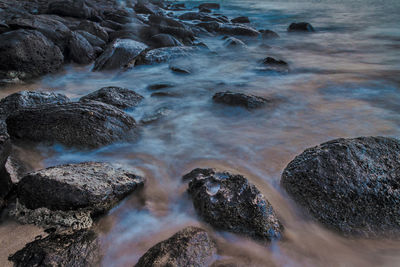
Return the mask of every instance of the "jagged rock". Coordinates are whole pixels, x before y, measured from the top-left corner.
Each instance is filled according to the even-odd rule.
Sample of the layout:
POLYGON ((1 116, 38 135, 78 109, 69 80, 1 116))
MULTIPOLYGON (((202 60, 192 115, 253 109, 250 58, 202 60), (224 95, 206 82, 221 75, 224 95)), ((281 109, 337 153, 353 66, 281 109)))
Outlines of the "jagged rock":
POLYGON ((294 23, 290 24, 287 30, 289 31, 287 32, 313 32, 315 31, 312 25, 306 22, 301 22, 297 23, 294 23))
POLYGON ((95 57, 95 51, 91 44, 89 43, 87 39, 80 34, 76 32, 71 32, 70 37, 68 42, 68 46, 66 50, 67 57, 74 62, 78 63, 79 64, 87 64, 93 61, 95 57))
POLYGON ((140 95, 132 90, 126 89, 127 88, 116 87, 110 86, 112 87, 104 87, 100 89, 81 98, 80 101, 89 101, 93 100, 105 103, 116 107, 122 109, 130 108, 135 106, 139 104, 139 102, 143 100, 143 96, 140 95))
POLYGON ((96 61, 94 66, 94 70, 104 70, 121 69, 126 66, 148 47, 144 44, 137 41, 126 39, 118 39, 112 43, 113 44, 108 45, 104 52, 100 55, 96 61))
POLYGON ((9 134, 14 139, 30 140, 31 141, 52 143, 57 142, 67 146, 94 148, 112 143, 118 141, 129 139, 135 136, 136 123, 134 119, 119 109, 109 105, 94 101, 92 102, 75 102, 59 104, 47 104, 32 108, 25 108, 16 113, 9 116, 6 121, 9 134))
POLYGON ((15 78, 14 76, 21 80, 35 77, 52 72, 60 68, 63 62, 64 58, 59 48, 46 38, 44 35, 37 31, 31 30, 18 30, 4 33, 0 35, 0 79, 2 75, 6 79, 15 78))
POLYGON ((258 96, 241 93, 234 92, 228 91, 224 91, 226 92, 220 92, 216 93, 213 97, 213 101, 217 103, 228 104, 226 105, 237 106, 242 106, 248 109, 253 109, 262 107, 266 105, 271 102, 271 100, 258 96))
POLYGON ((197 227, 187 227, 173 235, 172 237, 157 244, 151 248, 141 257, 135 267, 160 266, 194 266, 199 267, 204 266, 208 266, 211 262, 216 253, 216 246, 213 240, 211 239, 206 231, 197 227))
POLYGON ((37 266, 98 266, 101 260, 100 251, 100 243, 95 232, 88 230, 83 230, 70 234, 51 234, 47 237, 38 239, 28 244, 21 250, 10 256, 9 260, 14 262, 14 266, 18 267, 37 266))
POLYGON ((239 16, 241 17, 237 17, 231 20, 233 23, 250 23, 250 21, 248 17, 244 16, 239 16))
POLYGON ((283 226, 279 221, 271 205, 254 185, 249 182, 245 177, 225 172, 218 172, 212 169, 196 169, 184 176, 184 180, 190 180, 188 191, 192 199, 197 214, 207 222, 217 229, 227 231, 246 236, 262 241, 269 241, 280 238, 283 230, 283 226))
POLYGON ((345 235, 375 237, 399 235, 400 230, 400 190, 400 182, 399 178, 400 172, 400 141, 396 139, 383 137, 360 137, 352 139, 341 139, 333 140, 312 148, 307 149, 288 164, 282 175, 281 185, 295 201, 317 220, 329 228, 339 231, 345 235))
POLYGON ((65 103, 70 101, 69 98, 62 94, 50 92, 21 91, 10 95, 0 100, 0 120, 5 120, 9 115, 14 113, 22 109, 30 107, 35 107, 43 104, 58 103, 65 103))

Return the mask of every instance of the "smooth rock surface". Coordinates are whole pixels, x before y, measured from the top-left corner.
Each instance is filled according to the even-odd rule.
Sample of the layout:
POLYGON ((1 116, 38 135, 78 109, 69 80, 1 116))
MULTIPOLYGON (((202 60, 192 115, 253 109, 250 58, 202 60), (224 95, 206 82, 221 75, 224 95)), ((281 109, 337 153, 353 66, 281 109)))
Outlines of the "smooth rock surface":
POLYGON ((122 109, 130 108, 135 106, 139 104, 139 102, 143 100, 143 96, 140 95, 132 90, 124 88, 111 86, 109 87, 104 87, 100 89, 81 98, 80 97, 80 101, 88 101, 93 100, 105 103, 116 107, 122 109))
POLYGON ((217 103, 228 104, 226 105, 236 106, 240 106, 244 107, 248 109, 254 109, 262 107, 266 105, 271 102, 271 100, 258 96, 247 94, 228 91, 224 91, 226 92, 220 92, 216 93, 213 97, 213 101, 217 103))

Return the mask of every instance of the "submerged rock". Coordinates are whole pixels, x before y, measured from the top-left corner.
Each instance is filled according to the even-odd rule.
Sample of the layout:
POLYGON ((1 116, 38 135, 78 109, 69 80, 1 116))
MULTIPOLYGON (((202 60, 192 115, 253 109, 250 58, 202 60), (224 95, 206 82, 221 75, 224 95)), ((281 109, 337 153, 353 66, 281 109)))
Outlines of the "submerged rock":
POLYGON ((216 3, 204 3, 202 4, 201 4, 197 7, 200 9, 206 8, 207 9, 220 9, 220 4, 216 3))
POLYGON ((244 107, 248 109, 253 109, 262 107, 271 102, 271 100, 259 96, 251 95, 243 93, 232 92, 230 91, 226 91, 224 92, 220 92, 216 93, 213 97, 213 101, 217 103, 228 104, 226 105, 236 106, 240 106, 244 107))
POLYGON ((233 47, 246 48, 247 46, 244 42, 234 37, 229 37, 225 39, 224 46, 229 47, 233 47))
POLYGON ((10 95, 0 100, 0 119, 5 120, 9 115, 14 113, 22 109, 31 107, 35 107, 43 104, 66 103, 70 101, 68 97, 62 94, 51 92, 26 91, 21 91, 10 95))
POLYGON ((281 238, 283 227, 279 221, 271 205, 254 185, 249 182, 245 177, 225 172, 217 172, 212 169, 196 169, 184 176, 184 180, 190 180, 188 191, 192 198, 195 209, 200 217, 217 229, 232 232, 238 234, 247 236, 257 240, 268 241, 281 238))
POLYGON ((231 20, 233 23, 250 23, 250 21, 248 17, 244 16, 239 16, 241 17, 237 17, 231 20))
POLYGON ((132 90, 124 88, 111 86, 109 87, 104 87, 100 89, 81 98, 80 97, 80 101, 89 101, 93 100, 105 103, 116 107, 122 109, 130 108, 135 106, 139 104, 144 98, 144 97, 137 93, 132 90))
POLYGON ((135 267, 160 266, 197 266, 195 267, 207 266, 211 263, 216 253, 216 246, 213 240, 211 239, 206 231, 197 227, 187 227, 173 235, 172 237, 157 244, 151 248, 141 257, 135 267))
POLYGON ((263 39, 268 39, 279 38, 279 35, 275 32, 271 30, 266 29, 264 30, 259 30, 259 32, 260 32, 263 39))
POLYGON ((268 71, 287 72, 289 71, 289 67, 288 63, 282 60, 273 58, 274 57, 268 57, 262 60, 262 64, 266 66, 265 70, 264 68, 263 70, 268 71))
POLYGON ((197 50, 195 47, 180 46, 178 47, 167 47, 154 49, 150 50, 143 54, 137 59, 136 64, 137 65, 149 64, 153 64, 165 62, 169 61, 171 59, 191 55, 189 54, 197 50))
POLYGON ((94 231, 82 230, 71 234, 51 234, 45 238, 39 239, 27 244, 23 249, 10 256, 9 260, 14 262, 14 266, 20 267, 24 266, 99 266, 101 258, 100 253, 100 243, 94 231))
POLYGON ((25 108, 16 113, 9 116, 6 121, 9 134, 12 138, 40 142, 57 142, 66 146, 70 146, 92 148, 110 144, 114 142, 129 139, 135 136, 136 123, 134 119, 119 109, 109 105, 94 101, 92 102, 76 102, 57 104, 47 104, 31 108, 25 108))
POLYGON ((313 27, 310 23, 304 22, 300 22, 298 23, 294 23, 290 24, 287 30, 289 31, 287 32, 313 32, 315 31, 313 27))
POLYGON ((383 236, 391 236, 400 232, 400 171, 400 141, 396 139, 383 137, 360 137, 352 139, 341 139, 333 140, 315 147, 307 149, 288 164, 282 175, 281 185, 294 200, 316 219, 327 227, 338 231, 346 235, 373 237, 383 236))

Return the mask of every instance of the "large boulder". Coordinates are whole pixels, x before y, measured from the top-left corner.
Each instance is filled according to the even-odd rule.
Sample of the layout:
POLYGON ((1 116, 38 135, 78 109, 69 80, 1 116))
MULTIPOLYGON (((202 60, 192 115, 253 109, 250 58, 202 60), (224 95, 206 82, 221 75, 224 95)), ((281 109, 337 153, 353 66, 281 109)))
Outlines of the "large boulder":
POLYGON ((147 49, 147 45, 140 42, 128 39, 117 39, 105 49, 105 51, 100 55, 96 61, 94 66, 94 70, 105 70, 122 69, 127 65, 139 55, 146 49, 147 49))
POLYGON ((9 260, 14 262, 14 266, 18 267, 35 266, 98 266, 101 260, 100 253, 100 243, 95 232, 88 230, 83 230, 70 234, 51 234, 44 238, 38 239, 28 244, 21 250, 10 256, 9 260))
POLYGON ((97 15, 97 11, 87 5, 85 0, 56 0, 51 2, 50 1, 48 8, 47 13, 52 14, 54 14, 66 17, 71 17, 85 19, 96 19, 97 15))
POLYGON ((48 142, 52 143, 57 142, 67 146, 93 148, 110 144, 117 141, 126 140, 135 136, 136 123, 134 119, 119 109, 100 102, 94 101, 92 102, 75 102, 59 104, 47 104, 31 108, 25 108, 16 113, 9 116, 6 121, 9 134, 12 138, 40 142, 48 142))
POLYGON ((216 253, 216 246, 213 240, 211 239, 206 231, 197 227, 187 227, 177 233, 168 239, 157 244, 151 248, 141 257, 135 267, 160 266, 196 266, 194 267, 208 266, 212 261, 216 253))
POLYGON ((152 36, 149 41, 154 48, 168 47, 179 46, 183 46, 183 44, 174 37, 168 34, 157 34, 153 36, 152 36))
POLYGON ((352 139, 341 139, 333 140, 315 147, 307 149, 288 164, 282 175, 281 185, 294 200, 310 214, 320 222, 329 228, 339 231, 345 235, 362 236, 376 236, 398 234, 400 230, 400 141, 396 139, 383 137, 360 137, 352 139))
POLYGON ((219 92, 215 94, 214 93, 213 100, 214 102, 228 105, 233 106, 240 106, 244 107, 248 109, 254 109, 263 107, 272 102, 272 100, 262 97, 249 94, 227 91, 223 91, 225 92, 219 92))
POLYGON ((269 241, 281 238, 283 227, 278 219, 272 206, 254 185, 241 175, 232 174, 227 172, 218 172, 213 169, 196 169, 184 176, 184 180, 190 180, 188 191, 192 199, 196 211, 200 217, 217 229, 227 231, 245 236, 262 241, 269 241))
POLYGON ((68 46, 66 49, 66 54, 68 58, 69 59, 76 63, 81 64, 87 64, 91 62, 95 59, 95 51, 94 49, 87 39, 80 34, 76 32, 71 32, 68 42, 68 46))
POLYGON ((111 105, 121 109, 131 108, 137 105, 142 101, 144 97, 137 93, 132 90, 124 88, 111 86, 109 87, 105 87, 100 89, 81 98, 80 97, 80 101, 89 101, 93 100, 105 103, 111 105))
POLYGON ((90 21, 89 21, 85 20, 87 21, 83 21, 74 29, 78 30, 82 30, 90 33, 96 36, 101 39, 105 42, 107 42, 109 38, 107 31, 101 26, 97 23, 90 21))
POLYGON ((14 93, 0 100, 0 119, 5 120, 9 115, 14 113, 22 109, 30 107, 35 107, 43 104, 58 103, 66 103, 70 101, 68 97, 64 95, 59 93, 49 92, 22 91, 14 93))
POLYGON ((41 33, 33 30, 18 30, 4 33, 0 35, 0 78, 15 78, 12 76, 17 76, 18 79, 24 79, 31 78, 52 72, 60 68, 64 59, 63 55, 58 47, 56 46, 41 33), (18 73, 15 75, 12 73, 18 73))

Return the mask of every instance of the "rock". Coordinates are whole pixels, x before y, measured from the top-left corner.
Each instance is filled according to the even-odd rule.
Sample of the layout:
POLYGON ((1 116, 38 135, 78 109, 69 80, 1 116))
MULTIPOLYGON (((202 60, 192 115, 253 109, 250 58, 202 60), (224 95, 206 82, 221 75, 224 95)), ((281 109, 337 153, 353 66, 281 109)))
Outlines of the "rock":
POLYGON ((125 88, 117 87, 109 86, 111 87, 104 87, 100 89, 81 98, 80 101, 89 101, 93 100, 105 103, 116 107, 122 109, 130 108, 138 105, 144 98, 144 97, 133 91, 125 88))
POLYGON ((216 246, 213 240, 211 239, 206 231, 197 227, 187 227, 177 233, 168 239, 157 244, 151 248, 141 257, 135 267, 160 266, 194 266, 199 267, 204 266, 208 266, 211 262, 216 253, 216 246))
POLYGON ((246 48, 247 46, 244 42, 234 37, 229 37, 225 39, 224 46, 229 47, 237 47, 246 48))
POLYGON ((289 71, 289 67, 288 63, 282 60, 277 59, 270 57, 268 57, 262 60, 262 64, 266 65, 268 67, 264 70, 271 71, 285 72, 289 71))
POLYGON ((0 121, 0 212, 3 207, 4 207, 6 203, 5 198, 11 190, 12 188, 12 182, 10 177, 7 173, 5 168, 5 164, 9 155, 10 155, 11 149, 11 142, 8 134, 7 131, 5 123, 2 121, 0 121))
POLYGON ((101 22, 100 25, 101 26, 105 28, 107 28, 111 29, 115 31, 118 31, 124 29, 124 25, 121 24, 113 21, 107 20, 105 20, 101 22))
POLYGON ((181 20, 197 20, 207 22, 207 21, 211 21, 224 22, 220 19, 201 12, 188 12, 183 14, 178 17, 181 20))
POLYGON ((202 4, 201 4, 197 7, 200 9, 204 8, 209 9, 220 9, 220 5, 217 3, 204 3, 202 4))
POLYGON ((241 17, 237 17, 231 20, 233 23, 250 23, 250 21, 248 17, 244 16, 239 16, 241 17))
POLYGON ((271 205, 254 185, 249 182, 245 177, 225 172, 217 172, 212 169, 196 169, 184 176, 184 179, 190 180, 188 191, 192 199, 197 214, 207 222, 217 229, 243 235, 261 241, 269 241, 281 238, 283 227, 279 221, 271 205))
MULTIPOLYGON (((105 10, 103 13, 106 21, 107 20, 115 23, 122 24, 126 24, 131 22, 134 14, 133 13, 128 11, 125 9, 117 9, 113 8, 111 9, 105 10)), ((105 26, 113 29, 115 28, 113 27, 105 26)))
POLYGON ((194 38, 194 34, 192 30, 180 21, 167 17, 160 16, 156 15, 150 15, 149 18, 149 24, 154 28, 152 29, 156 28, 159 33, 162 33, 169 34, 177 38, 186 44, 190 44, 191 42, 194 38))
POLYGON ((290 24, 290 25, 287 30, 289 31, 287 32, 313 32, 315 31, 312 25, 306 22, 300 22, 298 23, 294 23, 290 24))
POLYGON ((107 43, 98 37, 86 31, 81 30, 77 30, 76 33, 78 33, 84 37, 92 46, 93 47, 104 47, 106 44, 107 43))
POLYGON ((166 116, 170 113, 170 109, 169 109, 165 107, 162 107, 158 109, 153 113, 149 114, 145 114, 141 120, 140 121, 141 124, 148 124, 157 121, 166 116))
POLYGON ((242 106, 248 109, 254 109, 262 107, 266 105, 271 102, 271 100, 258 96, 241 93, 239 93, 228 91, 224 91, 226 92, 220 92, 216 93, 213 97, 213 101, 217 103, 228 104, 226 105, 237 106, 242 106))
POLYGON ((177 47, 167 47, 154 49, 150 50, 143 54, 137 59, 136 64, 137 65, 152 64, 166 62, 170 60, 171 59, 191 55, 189 54, 197 50, 195 47, 181 46, 177 47))
POLYGON ((95 11, 95 10, 87 5, 85 0, 56 0, 49 3, 47 14, 54 14, 66 17, 71 17, 85 19, 92 19, 96 17, 97 15, 95 11))
POLYGON ((245 25, 227 24, 221 24, 217 30, 216 31, 220 33, 231 35, 243 36, 256 37, 257 37, 261 34, 258 31, 250 27, 245 25))
POLYGON ((275 32, 267 29, 265 30, 259 30, 259 32, 260 32, 263 39, 268 39, 279 38, 279 35, 275 32))
POLYGON ((10 95, 0 100, 0 120, 4 120, 10 115, 22 109, 31 107, 35 107, 43 104, 58 103, 66 103, 70 101, 69 98, 62 94, 50 92, 21 91, 10 95))
POLYGON ((199 12, 207 13, 211 13, 213 11, 211 9, 205 8, 199 8, 199 12))
POLYGON ((168 34, 159 34, 152 36, 149 41, 152 45, 152 47, 157 48, 166 47, 179 46, 183 46, 183 44, 177 40, 177 39, 172 36, 168 34))
POLYGON ((109 38, 107 31, 97 23, 90 21, 83 21, 74 29, 77 30, 82 30, 90 33, 96 36, 101 39, 105 42, 107 42, 109 38))
POLYGON ((76 32, 72 32, 69 39, 68 44, 68 46, 66 50, 66 54, 68 58, 69 59, 76 63, 81 64, 88 64, 94 60, 95 58, 95 50, 85 37, 76 32))
POLYGON ((180 94, 172 92, 155 92, 151 94, 151 97, 176 97, 180 96, 180 94))
POLYGON ((55 71, 61 67, 64 59, 60 49, 47 39, 44 35, 37 31, 31 30, 18 30, 4 33, 0 35, 0 77, 12 78, 14 76, 22 80, 32 78, 55 71))
POLYGON ((185 10, 186 8, 185 3, 173 3, 175 4, 171 4, 168 8, 169 10, 176 11, 185 10))
POLYGON ((9 116, 6 121, 9 134, 14 139, 19 139, 40 142, 60 143, 66 146, 94 148, 112 143, 118 141, 134 138, 135 135, 136 123, 134 119, 119 109, 109 105, 94 101, 92 102, 75 102, 59 104, 47 104, 32 108, 25 108, 16 113, 9 116), (51 127, 51 132, 48 128, 51 127))
POLYGON ((104 70, 122 69, 126 66, 146 49, 147 47, 146 45, 140 42, 128 39, 118 39, 112 43, 113 44, 108 45, 104 52, 99 56, 95 63, 94 68, 95 71, 104 70))
POLYGON ((27 266, 98 266, 101 260, 100 253, 100 243, 94 231, 82 230, 71 234, 51 234, 47 237, 38 239, 28 244, 21 250, 10 256, 9 260, 14 262, 14 266, 18 267, 27 266))
POLYGON ((191 72, 191 70, 187 68, 180 66, 172 65, 168 67, 172 70, 170 71, 172 71, 176 73, 183 74, 190 74, 191 72))
POLYGON ((136 13, 141 14, 159 15, 163 15, 165 12, 163 9, 151 3, 147 3, 143 1, 139 1, 139 2, 135 4, 134 9, 136 13))
POLYGON ((5 23, 0 21, 0 34, 4 33, 8 31, 10 31, 10 27, 5 23))
POLYGON ((203 28, 207 30, 209 32, 217 32, 220 27, 220 23, 219 23, 215 21, 211 21, 207 22, 204 22, 196 24, 197 27, 203 28))
POLYGON ((281 185, 293 199, 318 221, 329 228, 348 236, 378 237, 398 235, 400 228, 399 190, 400 186, 399 176, 400 164, 400 141, 396 139, 383 137, 361 137, 352 139, 337 139, 306 150, 289 163, 282 175, 281 185))

